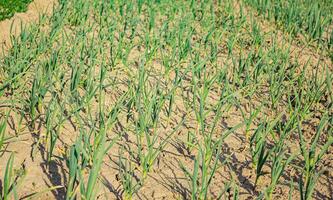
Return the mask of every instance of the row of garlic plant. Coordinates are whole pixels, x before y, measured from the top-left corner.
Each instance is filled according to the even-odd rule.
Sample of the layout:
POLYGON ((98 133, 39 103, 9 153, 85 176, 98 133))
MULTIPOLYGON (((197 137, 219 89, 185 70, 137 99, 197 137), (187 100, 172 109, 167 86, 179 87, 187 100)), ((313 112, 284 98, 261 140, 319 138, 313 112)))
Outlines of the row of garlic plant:
MULTIPOLYGON (((1 85, 1 94, 8 93, 18 99, 12 105, 19 108, 17 112, 26 118, 32 131, 41 134, 38 143, 46 145, 48 162, 54 159, 54 149, 59 143, 63 128, 70 120, 74 121, 76 141, 68 147, 66 154, 70 180, 66 184, 66 199, 93 199, 97 197, 97 191, 93 189, 97 184, 105 156, 120 135, 113 135, 112 126, 123 113, 127 116, 128 126, 134 128, 133 132, 137 148, 129 153, 131 159, 124 160, 121 149, 118 164, 123 186, 123 197, 130 200, 145 182, 157 159, 169 141, 188 119, 193 119, 197 127, 185 143, 196 156, 193 162, 193 171, 180 161, 179 167, 188 178, 192 199, 210 199, 210 189, 217 170, 229 161, 219 162, 226 137, 244 125, 246 138, 250 144, 249 152, 252 157, 252 166, 256 174, 255 185, 263 174, 263 166, 271 166, 271 181, 261 195, 271 199, 273 192, 278 185, 281 176, 297 156, 307 163, 305 167, 300 169, 300 196, 304 199, 310 198, 319 175, 318 165, 332 143, 332 129, 327 129, 330 113, 323 117, 310 149, 306 149, 302 129, 302 122, 310 119, 314 115, 313 108, 325 98, 332 103, 331 76, 329 69, 320 78, 317 71, 309 81, 305 79, 306 69, 291 60, 289 50, 281 48, 274 39, 274 32, 271 36, 263 35, 256 20, 247 21, 242 5, 238 8, 233 1, 180 2, 176 1, 157 2, 151 1, 105 1, 61 0, 50 18, 41 15, 39 22, 27 29, 23 28, 19 38, 12 37, 13 47, 3 60, 5 81, 1 85), (222 117, 227 115, 231 107, 240 108, 244 122, 224 133, 220 133, 219 124, 222 117), (186 116, 171 131, 161 136, 160 126, 177 113, 176 99, 184 100, 186 116), (282 109, 289 114, 287 124, 283 124, 281 115, 261 118, 263 111, 269 109, 275 111, 282 109), (299 134, 300 152, 289 153, 287 142, 295 133, 299 134), (259 98, 263 99, 261 106, 248 112, 242 105, 244 100, 259 98), (318 139, 322 131, 326 131, 327 141, 318 155, 312 152, 319 146, 318 139), (134 179, 133 165, 139 165, 139 181, 134 179), (113 102, 111 107, 104 105, 114 96, 122 100, 113 102), (186 89, 190 85, 189 99, 178 92, 186 89), (36 125, 40 121, 45 121, 45 131, 40 131, 36 125), (211 103, 211 95, 219 95, 218 100, 211 103), (265 41, 268 36, 273 41, 270 47, 265 41), (136 50, 139 61, 131 58, 136 50), (123 95, 118 93, 120 87, 125 87, 123 95), (162 63, 161 69, 153 65, 157 62, 162 63), (268 97, 262 94, 267 87, 268 97), (84 174, 87 170, 89 175, 87 180, 84 174), (295 71, 302 69, 301 76, 295 71), (42 30, 45 26, 49 26, 47 31, 42 30), (194 113, 194 119, 187 117, 194 113), (250 128, 256 124, 255 131, 250 128), (254 123, 260 119, 259 125, 254 123), (116 138, 114 142, 109 137, 116 138)), ((232 181, 217 195, 222 198, 228 187, 233 187, 236 199, 238 188, 236 182, 232 181)))

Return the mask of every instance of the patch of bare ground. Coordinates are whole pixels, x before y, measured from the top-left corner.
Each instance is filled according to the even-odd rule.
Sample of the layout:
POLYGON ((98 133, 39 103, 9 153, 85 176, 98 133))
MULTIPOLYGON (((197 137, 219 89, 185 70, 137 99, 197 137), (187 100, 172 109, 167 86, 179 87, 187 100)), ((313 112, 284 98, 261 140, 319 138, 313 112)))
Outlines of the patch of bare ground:
POLYGON ((55 0, 35 0, 29 4, 26 12, 22 13, 15 13, 15 14, 12 18, 1 21, 0 22, 0 48, 6 51, 11 47, 11 37, 16 37, 20 34, 21 26, 21 25, 26 26, 27 26, 31 23, 36 23, 39 19, 41 15, 50 15, 52 12, 53 7, 55 6, 57 1, 55 0))

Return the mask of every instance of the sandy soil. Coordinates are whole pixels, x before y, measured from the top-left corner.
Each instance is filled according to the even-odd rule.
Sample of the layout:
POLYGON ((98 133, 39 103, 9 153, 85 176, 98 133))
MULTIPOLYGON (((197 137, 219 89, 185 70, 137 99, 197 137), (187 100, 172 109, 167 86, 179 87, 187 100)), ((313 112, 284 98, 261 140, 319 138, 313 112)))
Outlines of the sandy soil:
MULTIPOLYGON (((5 154, 1 157, 0 168, 0 176, 4 170, 5 162, 9 157, 9 152, 15 152, 15 168, 23 168, 27 171, 23 183, 20 187, 19 195, 22 200, 28 198, 36 192, 42 191, 49 187, 62 186, 67 183, 67 166, 62 156, 67 151, 66 147, 73 143, 75 128, 69 123, 62 128, 61 141, 55 150, 56 158, 50 164, 46 164, 44 146, 35 142, 40 140, 38 133, 34 133, 23 123, 23 128, 19 130, 15 116, 13 120, 9 120, 9 135, 14 135, 18 131, 20 135, 16 141, 10 143, 5 154)), ((195 152, 188 153, 182 141, 186 140, 187 133, 196 130, 195 126, 191 123, 194 119, 193 113, 186 116, 186 123, 177 133, 161 154, 160 160, 149 175, 145 184, 134 199, 189 199, 189 189, 188 182, 183 172, 179 167, 179 161, 191 168, 195 152)), ((220 160, 228 160, 232 165, 221 167, 218 171, 211 192, 216 195, 225 181, 233 179, 240 187, 240 199, 254 199, 263 187, 268 183, 269 179, 263 178, 258 184, 258 188, 254 189, 255 174, 252 168, 250 158, 248 141, 244 134, 244 129, 239 129, 227 139, 223 147, 223 156, 220 160)), ((27 13, 17 13, 13 18, 0 22, 0 41, 6 51, 10 46, 10 28, 12 23, 14 36, 20 33, 20 23, 27 25, 38 20, 39 13, 51 13, 53 3, 57 0, 35 0, 29 7, 27 13)), ((104 185, 100 192, 100 199, 117 199, 121 197, 120 190, 121 184, 117 177, 117 151, 110 151, 106 157, 104 166, 101 172, 101 181, 104 185)), ((215 132, 220 133, 242 122, 241 111, 233 108, 228 110, 215 132)), ((332 171, 321 178, 319 187, 316 188, 315 199, 329 199, 332 195, 332 171)), ((312 58, 314 64, 320 56, 318 52, 312 52, 311 48, 304 49, 294 44, 293 49, 293 59, 300 59, 297 54, 301 54, 301 60, 307 60, 312 58)), ((179 93, 176 105, 178 115, 173 116, 173 125, 159 128, 161 132, 167 132, 179 122, 187 110, 181 99, 182 94, 179 93)), ((65 189, 60 188, 55 190, 43 192, 41 196, 34 197, 36 199, 64 199, 65 189)), ((289 185, 281 185, 274 195, 275 199, 286 199, 289 191, 289 185)), ((129 148, 135 147, 135 138, 128 138, 124 137, 115 147, 122 146, 129 148)), ((280 182, 286 182, 293 178, 297 181, 297 174, 289 170, 280 182)), ((116 134, 123 127, 129 126, 120 120, 111 132, 116 134)), ((211 102, 215 102, 217 94, 213 91, 209 98, 211 102)), ((328 167, 333 165, 333 160, 327 159, 325 163, 328 167)), ((244 101, 243 107, 256 106, 244 101)), ((264 29, 274 29, 264 22, 264 29)), ((135 60, 135 54, 131 54, 131 60, 135 60)), ((294 190, 294 196, 298 197, 298 191, 294 190)), ((331 67, 331 60, 326 61, 331 67)), ((290 149, 294 148, 291 141, 290 149)), ((43 127, 39 132, 44 132, 43 127)), ((123 75, 115 75, 121 77, 123 75)))
POLYGON ((1 48, 4 48, 5 52, 11 45, 10 38, 11 34, 15 36, 19 35, 21 27, 21 23, 25 26, 37 21, 39 19, 39 15, 42 14, 47 14, 47 15, 51 14, 53 7, 54 3, 56 3, 56 0, 35 0, 30 4, 29 5, 27 11, 23 13, 16 13, 12 18, 4 20, 5 21, 0 21, 0 42, 1 48))

